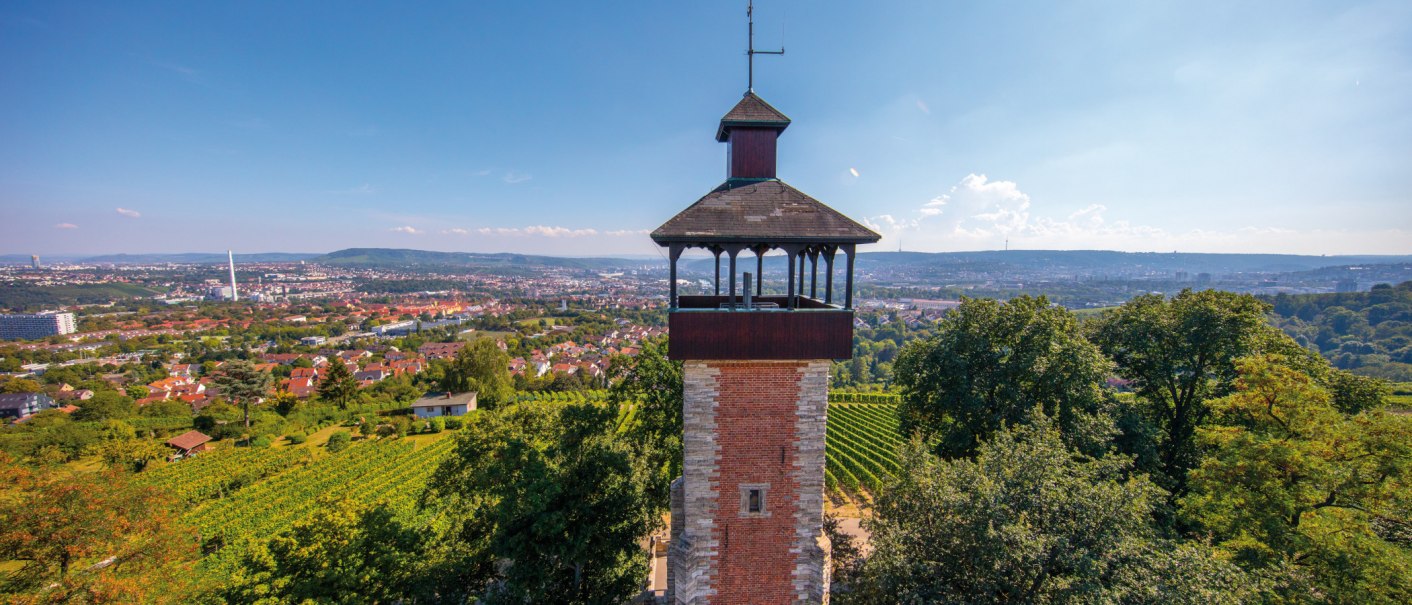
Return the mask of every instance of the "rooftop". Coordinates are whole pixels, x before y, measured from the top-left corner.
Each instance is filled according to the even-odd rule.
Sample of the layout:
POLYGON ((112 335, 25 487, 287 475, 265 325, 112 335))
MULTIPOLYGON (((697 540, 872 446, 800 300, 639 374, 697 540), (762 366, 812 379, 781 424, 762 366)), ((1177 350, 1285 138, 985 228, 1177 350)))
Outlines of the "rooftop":
POLYGON ((733 127, 764 127, 775 128, 782 131, 792 122, 789 118, 759 97, 752 91, 748 91, 744 96, 721 120, 717 135, 717 140, 723 142, 727 140, 729 132, 733 127))
POLYGON ((880 235, 778 179, 756 180, 731 179, 721 185, 662 225, 650 235, 657 244, 681 243, 698 245, 716 243, 870 243, 878 241, 880 235))

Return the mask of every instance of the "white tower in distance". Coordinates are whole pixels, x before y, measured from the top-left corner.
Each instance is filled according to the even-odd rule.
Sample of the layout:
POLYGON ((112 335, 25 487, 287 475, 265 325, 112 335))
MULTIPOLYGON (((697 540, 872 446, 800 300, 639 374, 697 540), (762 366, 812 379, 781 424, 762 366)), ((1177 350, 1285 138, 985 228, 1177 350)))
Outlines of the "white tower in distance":
POLYGON ((235 269, 233 259, 233 251, 228 250, 229 267, 230 275, 231 299, 233 301, 238 301, 238 294, 236 280, 235 269))

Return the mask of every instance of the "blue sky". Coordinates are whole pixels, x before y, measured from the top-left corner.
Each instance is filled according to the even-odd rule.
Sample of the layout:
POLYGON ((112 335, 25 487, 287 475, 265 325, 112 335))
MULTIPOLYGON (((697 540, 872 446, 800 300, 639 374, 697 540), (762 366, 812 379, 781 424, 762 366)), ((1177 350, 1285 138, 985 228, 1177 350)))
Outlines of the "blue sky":
MULTIPOLYGON (((646 233, 722 181, 726 149, 712 139, 717 121, 745 91, 744 2, 215 3, 69 2, 0 3, 0 253, 80 254, 203 251, 321 251, 364 246, 574 255, 654 253, 646 233)), ((758 47, 786 46, 787 56, 758 58, 756 91, 795 120, 780 144, 780 177, 885 234, 879 249, 964 250, 1024 248, 1207 252, 1412 253, 1412 2, 888 2, 761 0, 756 7, 758 47)))

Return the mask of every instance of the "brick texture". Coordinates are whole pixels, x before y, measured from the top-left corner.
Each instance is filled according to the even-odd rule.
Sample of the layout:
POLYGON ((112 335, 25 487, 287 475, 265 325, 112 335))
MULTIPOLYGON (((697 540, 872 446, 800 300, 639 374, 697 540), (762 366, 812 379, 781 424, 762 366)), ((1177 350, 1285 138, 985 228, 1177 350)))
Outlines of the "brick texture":
POLYGON ((685 363, 685 460, 683 476, 673 494, 673 531, 668 588, 674 602, 684 604, 731 603, 773 604, 826 603, 828 599, 828 543, 822 532, 827 381, 828 361, 750 362, 693 361, 685 363), (764 514, 742 511, 742 488, 767 486, 764 514))

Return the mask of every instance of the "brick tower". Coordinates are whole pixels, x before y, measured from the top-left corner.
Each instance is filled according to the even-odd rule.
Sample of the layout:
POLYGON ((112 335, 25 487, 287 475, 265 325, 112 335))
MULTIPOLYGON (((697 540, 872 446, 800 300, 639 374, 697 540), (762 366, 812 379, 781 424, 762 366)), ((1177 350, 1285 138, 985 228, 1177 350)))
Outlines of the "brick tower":
POLYGON ((684 362, 684 475, 673 483, 668 589, 672 602, 683 604, 815 604, 828 602, 830 544, 822 532, 828 372, 832 361, 851 358, 853 269, 856 244, 877 242, 879 235, 776 178, 776 140, 791 121, 751 91, 721 120, 716 139, 729 145, 728 180, 650 234, 654 241, 670 250, 670 357, 684 362), (677 295, 677 269, 684 249, 703 248, 715 257, 714 295, 677 295), (767 292, 762 277, 766 253, 783 251, 782 266, 767 292), (835 296, 835 256, 846 255, 841 306, 835 296), (754 254, 754 273, 738 271, 738 255, 754 254), (722 255, 728 262, 728 280, 722 289, 722 255))

